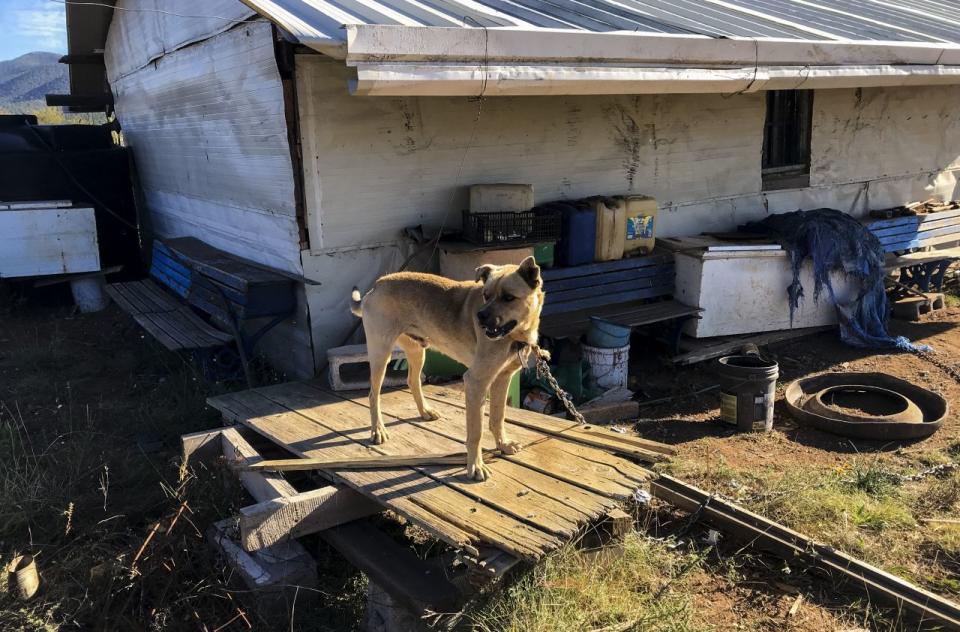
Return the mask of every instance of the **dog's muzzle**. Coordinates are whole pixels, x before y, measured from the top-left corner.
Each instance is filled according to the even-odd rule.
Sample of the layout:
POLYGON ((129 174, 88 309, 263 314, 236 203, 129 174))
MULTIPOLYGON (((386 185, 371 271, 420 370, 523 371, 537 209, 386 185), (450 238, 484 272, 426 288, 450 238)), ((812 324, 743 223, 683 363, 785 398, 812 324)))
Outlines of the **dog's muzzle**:
POLYGON ((502 338, 510 333, 517 325, 517 320, 512 320, 499 327, 482 326, 484 333, 489 339, 496 340, 502 338))

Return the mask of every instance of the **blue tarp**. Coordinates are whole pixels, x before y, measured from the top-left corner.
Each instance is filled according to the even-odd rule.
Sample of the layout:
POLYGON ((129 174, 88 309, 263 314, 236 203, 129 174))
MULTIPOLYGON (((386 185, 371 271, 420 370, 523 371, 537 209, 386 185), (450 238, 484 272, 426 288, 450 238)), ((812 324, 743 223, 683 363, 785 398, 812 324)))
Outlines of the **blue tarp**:
POLYGON ((770 235, 776 239, 790 255, 793 275, 792 283, 787 287, 792 323, 794 312, 806 294, 800 280, 801 264, 808 258, 812 261, 814 281, 813 300, 819 302, 824 289, 837 308, 842 341, 853 346, 869 348, 894 348, 909 351, 930 349, 924 345, 916 346, 903 336, 892 337, 887 331, 888 302, 884 286, 884 250, 878 239, 867 228, 854 218, 835 209, 822 208, 813 210, 776 214, 742 227, 748 231, 770 235), (838 302, 829 276, 835 272, 843 273, 858 286, 857 297, 846 303, 838 302))

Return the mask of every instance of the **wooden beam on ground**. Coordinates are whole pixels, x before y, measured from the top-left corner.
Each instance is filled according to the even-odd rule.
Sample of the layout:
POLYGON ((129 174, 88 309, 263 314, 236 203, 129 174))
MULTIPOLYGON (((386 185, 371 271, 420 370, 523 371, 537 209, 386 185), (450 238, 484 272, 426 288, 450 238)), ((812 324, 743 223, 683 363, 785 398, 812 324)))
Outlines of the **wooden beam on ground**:
POLYGON ((448 572, 439 561, 422 560, 408 547, 400 544, 367 521, 356 521, 351 523, 320 532, 320 536, 332 546, 354 566, 366 574, 371 582, 376 584, 396 600, 415 613, 422 613, 428 610, 439 612, 455 612, 463 598, 462 592, 448 578, 448 572))
POLYGON ((221 433, 222 429, 189 433, 181 436, 181 456, 183 464, 210 463, 223 454, 221 433))
MULTIPOLYGON (((362 469, 390 469, 407 466, 452 465, 462 465, 466 463, 466 452, 455 452, 453 453, 431 453, 422 455, 359 457, 347 460, 336 460, 321 458, 301 458, 270 460, 264 460, 257 462, 249 462, 238 465, 237 469, 243 471, 293 471, 362 469)), ((499 453, 488 449, 484 454, 485 459, 493 458, 499 453)))
MULTIPOLYGON (((262 502, 296 495, 298 491, 279 474, 241 471, 239 477, 243 485, 255 500, 262 502)), ((263 460, 259 454, 233 426, 221 429, 221 442, 223 454, 226 459, 239 465, 249 465, 263 460)))
POLYGON ((724 337, 719 341, 712 339, 687 339, 683 345, 689 350, 671 358, 671 362, 681 365, 688 365, 734 353, 746 344, 752 344, 760 346, 781 342, 837 328, 835 325, 830 325, 769 332, 753 335, 724 337))
POLYGON ((650 484, 652 495, 690 513, 695 513, 706 523, 790 561, 797 561, 849 580, 851 587, 862 589, 870 598, 881 600, 896 608, 909 610, 918 616, 922 623, 935 623, 944 625, 949 629, 960 629, 960 605, 826 545, 822 544, 735 504, 717 497, 669 476, 662 476, 650 484))
POLYGON ((245 551, 255 551, 282 542, 314 533, 382 512, 383 506, 351 489, 332 486, 325 487, 286 497, 269 500, 240 509, 240 541, 245 551))

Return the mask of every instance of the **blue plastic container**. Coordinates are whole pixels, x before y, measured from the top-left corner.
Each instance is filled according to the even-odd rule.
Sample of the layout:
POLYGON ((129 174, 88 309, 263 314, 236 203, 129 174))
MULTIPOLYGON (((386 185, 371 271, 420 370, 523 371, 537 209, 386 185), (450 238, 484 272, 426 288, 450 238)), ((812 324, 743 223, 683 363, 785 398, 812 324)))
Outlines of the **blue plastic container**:
POLYGON ((629 344, 631 328, 610 322, 598 317, 590 317, 591 324, 587 334, 587 344, 593 347, 610 349, 611 348, 620 348, 629 344))
POLYGON ((555 203, 562 213, 561 226, 561 237, 557 243, 555 253, 557 264, 564 267, 581 265, 593 262, 595 257, 596 239, 596 213, 594 209, 586 205, 578 205, 567 203, 555 203))

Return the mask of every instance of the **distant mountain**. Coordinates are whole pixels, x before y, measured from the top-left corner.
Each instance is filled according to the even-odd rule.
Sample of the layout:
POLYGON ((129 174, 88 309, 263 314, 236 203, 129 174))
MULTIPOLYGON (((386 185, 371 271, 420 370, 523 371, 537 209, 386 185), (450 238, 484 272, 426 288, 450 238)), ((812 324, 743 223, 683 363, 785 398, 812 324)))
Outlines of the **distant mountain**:
POLYGON ((68 93, 68 66, 58 63, 59 54, 46 52, 31 52, 11 60, 0 61, 0 105, 14 105, 40 101, 49 93, 68 93))

